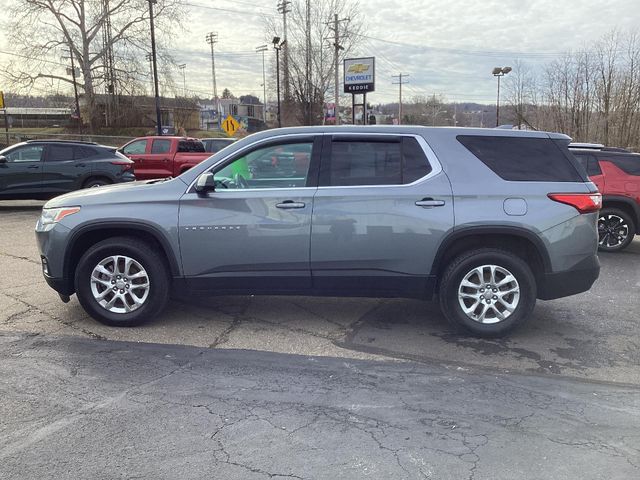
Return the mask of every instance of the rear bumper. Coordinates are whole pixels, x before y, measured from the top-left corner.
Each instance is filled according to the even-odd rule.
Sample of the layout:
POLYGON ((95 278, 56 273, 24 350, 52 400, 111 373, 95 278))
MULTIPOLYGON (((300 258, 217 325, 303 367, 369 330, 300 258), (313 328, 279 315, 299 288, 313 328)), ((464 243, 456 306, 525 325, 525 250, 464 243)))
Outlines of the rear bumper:
POLYGON ((597 279, 600 271, 600 263, 596 254, 580 262, 572 268, 561 272, 545 273, 538 283, 538 298, 542 300, 550 300, 570 296, 588 291, 597 279))

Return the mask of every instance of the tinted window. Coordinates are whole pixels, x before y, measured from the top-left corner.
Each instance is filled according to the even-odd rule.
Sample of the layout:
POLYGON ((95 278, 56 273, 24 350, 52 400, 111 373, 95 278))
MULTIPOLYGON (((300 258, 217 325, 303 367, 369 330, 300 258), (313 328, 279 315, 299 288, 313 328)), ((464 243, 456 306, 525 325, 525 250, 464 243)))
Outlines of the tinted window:
POLYGON ((207 140, 203 142, 205 146, 207 152, 216 153, 232 143, 232 141, 220 139, 218 140, 207 140))
POLYGON ((606 156, 601 156, 599 160, 608 161, 612 163, 629 175, 640 176, 640 155, 613 155, 608 157, 606 156))
POLYGON ((373 185, 397 185, 402 183, 401 168, 401 149, 402 143, 398 141, 362 141, 342 140, 338 138, 332 142, 331 155, 329 165, 323 166, 323 185, 338 186, 373 185))
POLYGON ((306 186, 312 152, 313 143, 309 141, 292 144, 285 144, 268 146, 256 149, 236 159, 214 174, 217 186, 217 191, 231 190, 247 188, 293 188, 306 186))
POLYGON ((424 151, 420 146, 415 138, 411 137, 403 137, 402 154, 403 158, 402 183, 405 184, 411 183, 427 175, 432 169, 425 155, 424 151))
POLYGON ((170 152, 171 148, 171 140, 163 139, 156 139, 153 141, 151 153, 156 154, 161 154, 170 152))
POLYGON ((204 146, 201 141, 193 140, 180 140, 178 146, 178 152, 205 152, 204 146))
POLYGON ((47 151, 47 161, 68 161, 74 159, 74 146, 70 145, 63 145, 49 144, 47 151))
POLYGON ((98 151, 94 148, 82 146, 74 146, 74 159, 79 160, 86 159, 97 155, 98 151))
POLYGON ((585 180, 574 165, 574 161, 565 146, 558 145, 550 139, 538 138, 479 136, 461 136, 456 138, 472 153, 502 179, 512 181, 581 182, 585 180))
POLYGON ((8 162, 36 162, 41 160, 44 147, 43 145, 30 145, 28 146, 19 147, 9 152, 4 154, 8 162))
POLYGON ((367 139, 360 140, 347 137, 343 138, 337 137, 333 139, 329 164, 323 164, 321 174, 321 185, 328 186, 387 185, 395 185, 412 183, 428 174, 432 169, 423 150, 416 139, 412 137, 406 137, 367 139))
POLYGON ((128 155, 132 155, 143 154, 145 153, 147 144, 147 140, 138 140, 129 144, 124 147, 123 152, 128 155))
POLYGON ((574 153, 575 157, 579 163, 585 170, 589 176, 601 175, 602 173, 598 161, 594 155, 581 153, 574 153))

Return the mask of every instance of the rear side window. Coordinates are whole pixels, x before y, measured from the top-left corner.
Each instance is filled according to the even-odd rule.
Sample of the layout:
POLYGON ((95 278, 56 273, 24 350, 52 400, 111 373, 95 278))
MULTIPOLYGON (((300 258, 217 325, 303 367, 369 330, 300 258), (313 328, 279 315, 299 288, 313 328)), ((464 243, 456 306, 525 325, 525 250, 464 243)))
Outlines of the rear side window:
POLYGON ((201 141, 189 140, 180 140, 178 146, 178 152, 194 152, 201 153, 205 152, 204 146, 201 141))
POLYGON ((629 175, 640 176, 640 155, 613 155, 609 157, 604 156, 600 157, 600 160, 607 161, 612 163, 619 168, 629 175))
POLYGON ((322 163, 320 185, 329 186, 398 185, 411 183, 427 175, 432 170, 422 149, 414 137, 406 137, 380 138, 375 140, 346 138, 335 137, 332 142, 331 153, 328 163, 322 163))
POLYGON ((491 136, 468 136, 462 135, 457 137, 458 141, 495 173, 503 179, 510 181, 584 182, 585 180, 573 164, 574 161, 564 145, 558 145, 550 139, 540 138, 507 137, 491 136))
POLYGON ((96 156, 99 152, 95 149, 90 147, 80 146, 74 146, 74 160, 81 160, 90 158, 96 156))
POLYGON ((163 139, 156 139, 153 141, 151 153, 154 154, 161 154, 170 152, 171 148, 171 140, 163 139))
POLYGON ((585 170, 589 176, 596 176, 602 174, 598 161, 594 155, 589 154, 577 153, 573 153, 578 162, 585 170))
POLYGON ((47 148, 47 153, 46 160, 55 162, 56 161, 67 161, 74 160, 74 147, 70 145, 60 145, 50 144, 47 148))

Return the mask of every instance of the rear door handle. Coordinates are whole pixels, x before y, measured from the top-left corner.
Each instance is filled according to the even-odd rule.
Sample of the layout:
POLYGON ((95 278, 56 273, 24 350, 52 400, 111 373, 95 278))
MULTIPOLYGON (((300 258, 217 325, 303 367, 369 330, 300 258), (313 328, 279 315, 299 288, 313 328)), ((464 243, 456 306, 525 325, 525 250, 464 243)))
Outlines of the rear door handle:
POLYGON ((38 165, 30 165, 26 168, 31 169, 38 169, 41 167, 38 165))
POLYGON ((305 203, 301 202, 296 202, 289 200, 276 204, 276 207, 282 209, 300 209, 305 207, 305 203))
POLYGON ((423 199, 415 202, 415 205, 420 207, 429 208, 436 207, 440 207, 445 205, 445 201, 441 200, 435 200, 432 198, 425 198, 423 199))

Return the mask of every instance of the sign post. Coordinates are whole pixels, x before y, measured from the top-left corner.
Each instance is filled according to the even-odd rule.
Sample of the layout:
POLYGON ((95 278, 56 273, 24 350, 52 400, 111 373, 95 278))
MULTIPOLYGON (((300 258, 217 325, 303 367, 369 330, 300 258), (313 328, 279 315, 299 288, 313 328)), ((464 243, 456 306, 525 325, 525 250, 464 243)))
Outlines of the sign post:
POLYGON ((9 146, 9 136, 8 123, 8 119, 5 101, 4 95, 4 91, 0 91, 0 107, 3 111, 4 117, 4 122, 6 138, 6 146, 9 146))
POLYGON ((366 97, 367 93, 375 91, 375 57, 365 57, 361 58, 352 58, 344 60, 344 93, 352 93, 352 123, 356 124, 355 113, 356 106, 362 106, 363 114, 363 124, 367 125, 367 114, 366 97), (355 104, 355 96, 359 94, 363 95, 363 104, 355 104))

